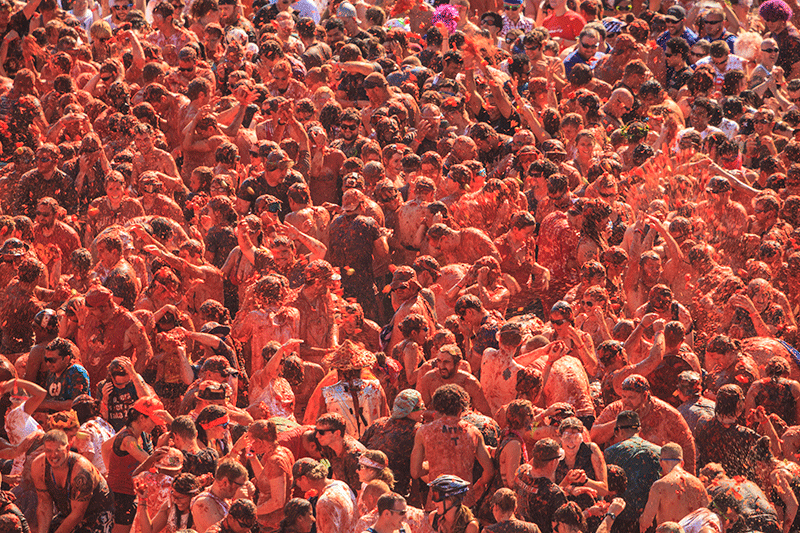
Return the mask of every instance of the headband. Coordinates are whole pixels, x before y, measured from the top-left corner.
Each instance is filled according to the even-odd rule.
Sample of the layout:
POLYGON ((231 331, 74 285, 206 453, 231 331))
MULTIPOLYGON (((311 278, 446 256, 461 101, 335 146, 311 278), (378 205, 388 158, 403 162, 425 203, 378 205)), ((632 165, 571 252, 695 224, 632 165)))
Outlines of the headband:
POLYGON ((380 464, 362 455, 359 458, 359 464, 378 470, 381 470, 387 467, 380 464))
POLYGON ((226 415, 217 419, 210 421, 206 423, 202 423, 200 424, 203 429, 206 430, 219 426, 223 424, 229 423, 229 417, 226 413, 226 415))

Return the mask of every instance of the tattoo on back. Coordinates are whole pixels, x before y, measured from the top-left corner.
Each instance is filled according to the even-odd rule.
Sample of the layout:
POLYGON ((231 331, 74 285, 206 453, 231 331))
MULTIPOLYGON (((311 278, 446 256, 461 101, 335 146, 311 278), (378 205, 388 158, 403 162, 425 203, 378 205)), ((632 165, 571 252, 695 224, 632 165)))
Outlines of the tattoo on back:
POLYGON ((72 492, 71 496, 74 501, 87 501, 91 499, 94 485, 91 474, 89 471, 81 469, 80 471, 75 474, 72 483, 72 492))

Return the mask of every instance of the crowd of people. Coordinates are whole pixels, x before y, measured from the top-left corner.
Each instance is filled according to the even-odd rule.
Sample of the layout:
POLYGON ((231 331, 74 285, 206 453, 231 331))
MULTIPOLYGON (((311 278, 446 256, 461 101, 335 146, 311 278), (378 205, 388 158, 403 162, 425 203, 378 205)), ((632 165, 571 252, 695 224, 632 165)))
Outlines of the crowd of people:
POLYGON ((27 0, 0 0, 0 518, 0 533, 691 533, 800 533, 800 197, 800 19, 796 0, 374 0, 27 0))

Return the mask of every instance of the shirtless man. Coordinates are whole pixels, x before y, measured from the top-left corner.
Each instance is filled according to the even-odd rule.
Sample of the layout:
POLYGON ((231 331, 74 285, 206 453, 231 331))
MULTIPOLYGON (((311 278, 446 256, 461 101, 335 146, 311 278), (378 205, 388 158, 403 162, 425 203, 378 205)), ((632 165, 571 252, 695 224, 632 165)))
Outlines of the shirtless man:
POLYGON ((517 395, 516 387, 517 377, 517 372, 525 367, 516 362, 514 358, 523 339, 520 323, 505 323, 498 332, 499 349, 487 348, 484 353, 481 363, 481 386, 484 392, 492 414, 496 413, 498 409, 514 400, 517 395))
POLYGON ((144 328, 136 317, 115 303, 111 291, 102 286, 92 288, 86 295, 83 302, 77 303, 75 307, 79 327, 76 340, 82 357, 83 364, 89 374, 90 383, 98 383, 106 377, 108 364, 116 357, 125 356, 133 360, 137 372, 142 373, 153 356, 153 350, 144 328))
POLYGON ((435 186, 431 178, 420 177, 413 183, 414 197, 397 209, 397 226, 394 237, 399 242, 399 247, 393 258, 396 264, 411 265, 419 252, 425 235, 427 212, 427 207, 433 199, 435 186))
POLYGON ((238 462, 234 459, 224 459, 218 464, 214 478, 214 482, 207 490, 196 497, 192 503, 191 510, 194 526, 197 531, 206 531, 214 524, 220 521, 226 516, 230 502, 239 489, 244 487, 248 480, 247 470, 238 462))
POLYGON ((414 313, 422 315, 425 319, 428 330, 432 332, 436 325, 430 304, 425 300, 421 293, 421 287, 417 280, 416 273, 413 268, 406 266, 396 268, 390 286, 392 293, 392 304, 395 309, 395 313, 392 322, 393 326, 390 340, 386 349, 386 353, 391 354, 394 347, 404 340, 400 329, 400 325, 405 317, 414 313))
POLYGON ((649 492, 649 497, 643 513, 640 518, 640 533, 645 533, 653 524, 654 518, 657 525, 668 521, 677 522, 694 511, 707 506, 710 500, 705 488, 700 480, 692 474, 684 470, 683 452, 681 447, 675 443, 667 443, 661 447, 660 458, 660 464, 663 477, 653 483, 649 492))
POLYGON ((459 369, 459 365, 462 359, 462 354, 460 348, 453 344, 448 344, 441 347, 435 357, 435 367, 418 379, 416 390, 420 392, 426 405, 430 405, 431 399, 439 388, 446 385, 457 385, 468 393, 474 409, 490 417, 492 414, 483 392, 479 381, 469 372, 459 369))
POLYGON ((707 200, 699 203, 697 207, 697 215, 706 223, 707 237, 707 242, 712 245, 720 252, 724 252, 733 256, 739 256, 742 251, 740 247, 742 236, 746 233, 748 222, 747 212, 744 207, 738 202, 731 200, 732 187, 728 179, 721 176, 712 177, 706 186, 707 200))
POLYGON ((331 219, 330 214, 324 207, 312 205, 309 186, 305 183, 301 182, 292 184, 287 191, 288 203, 291 210, 285 217, 285 223, 292 225, 302 232, 318 240, 328 246, 328 228, 331 219))
POLYGON ((179 173, 175 162, 173 158, 169 153, 154 146, 153 133, 152 125, 140 123, 135 126, 133 131, 135 144, 137 151, 133 160, 133 170, 132 177, 135 181, 144 172, 149 170, 160 172, 168 176, 176 179, 180 179, 179 173))
POLYGON ((231 138, 235 138, 242 123, 247 106, 255 100, 255 92, 249 92, 245 87, 240 87, 233 92, 238 101, 238 110, 231 124, 226 127, 219 125, 216 118, 211 113, 211 107, 208 103, 200 109, 182 131, 183 137, 181 146, 184 154, 184 164, 193 169, 199 166, 208 166, 213 168, 215 164, 215 151, 223 142, 229 142, 231 138))
POLYGON ((492 256, 500 262, 501 258, 497 249, 487 235, 482 231, 476 228, 469 227, 459 230, 454 230, 443 224, 437 223, 429 228, 427 234, 431 252, 440 258, 444 259, 444 263, 462 263, 473 264, 483 256, 492 256))
POLYGON ((186 303, 194 324, 202 324, 199 314, 199 308, 206 300, 212 299, 223 303, 223 279, 221 270, 206 262, 203 256, 203 248, 200 242, 191 239, 182 244, 177 256, 164 249, 156 240, 151 238, 146 232, 140 231, 136 234, 143 238, 144 242, 150 242, 144 247, 145 251, 163 260, 171 267, 181 274, 184 286, 186 303))
POLYGON ((36 488, 38 499, 37 510, 38 532, 47 532, 54 520, 58 527, 54 529, 55 533, 67 533, 80 530, 95 533, 110 533, 114 525, 113 497, 105 480, 90 461, 79 454, 70 451, 67 436, 61 429, 55 429, 46 433, 43 438, 44 452, 33 460, 31 467, 31 474, 36 488), (53 510, 54 504, 58 512, 54 517, 53 510))
POLYGON ((670 442, 677 442, 684 451, 688 472, 695 472, 695 460, 696 456, 694 440, 686 422, 677 410, 665 402, 651 395, 649 382, 642 375, 634 374, 624 380, 620 386, 622 399, 609 404, 598 417, 591 430, 592 441, 602 445, 610 442, 614 436, 614 431, 617 415, 624 410, 637 411, 641 420, 641 437, 657 445, 661 445, 670 442))
POLYGON ((411 455, 410 471, 412 479, 418 479, 427 474, 429 479, 435 479, 441 475, 448 474, 457 476, 472 483, 473 478, 473 466, 476 459, 483 468, 483 475, 472 486, 464 502, 465 506, 474 504, 494 475, 493 461, 489 455, 481 433, 477 428, 462 420, 460 415, 468 408, 469 396, 463 388, 455 384, 448 384, 440 387, 433 394, 433 409, 442 416, 438 419, 425 425, 417 430, 411 455), (429 464, 426 470, 424 461, 429 464))

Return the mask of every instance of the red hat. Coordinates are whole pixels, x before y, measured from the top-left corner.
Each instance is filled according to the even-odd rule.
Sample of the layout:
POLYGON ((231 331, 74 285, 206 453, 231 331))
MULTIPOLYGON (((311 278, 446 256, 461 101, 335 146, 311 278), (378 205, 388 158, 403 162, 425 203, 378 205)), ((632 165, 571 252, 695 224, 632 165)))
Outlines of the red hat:
POLYGON ((164 405, 156 396, 149 396, 147 397, 139 398, 132 406, 134 410, 151 418, 157 425, 166 425, 166 421, 159 415, 155 412, 164 410, 164 405))

